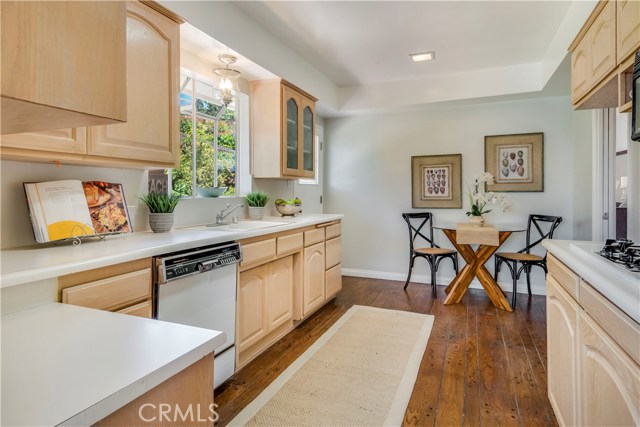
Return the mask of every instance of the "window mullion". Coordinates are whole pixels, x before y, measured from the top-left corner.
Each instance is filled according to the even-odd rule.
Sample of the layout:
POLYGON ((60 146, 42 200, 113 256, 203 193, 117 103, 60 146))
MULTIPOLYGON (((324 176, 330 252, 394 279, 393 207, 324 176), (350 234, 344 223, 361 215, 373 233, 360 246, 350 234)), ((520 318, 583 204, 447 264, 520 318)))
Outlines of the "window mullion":
POLYGON ((197 175, 197 120, 196 101, 197 97, 196 88, 196 79, 192 79, 192 143, 192 197, 196 197, 197 175))

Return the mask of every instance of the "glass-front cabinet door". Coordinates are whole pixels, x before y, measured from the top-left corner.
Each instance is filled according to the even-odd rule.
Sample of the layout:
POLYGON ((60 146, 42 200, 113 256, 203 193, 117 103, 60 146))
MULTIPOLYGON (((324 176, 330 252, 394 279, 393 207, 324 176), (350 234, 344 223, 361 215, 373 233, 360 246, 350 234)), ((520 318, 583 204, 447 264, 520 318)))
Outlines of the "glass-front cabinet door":
POLYGON ((303 112, 303 168, 303 172, 310 172, 313 177, 314 171, 314 147, 313 143, 314 125, 314 115, 311 106, 305 106, 303 112))
POLYGON ((283 101, 283 116, 284 120, 283 127, 284 132, 283 137, 283 155, 283 174, 290 175, 296 175, 300 167, 299 159, 300 155, 299 145, 300 145, 299 131, 300 123, 300 113, 301 109, 299 96, 288 88, 284 86, 282 87, 283 101))

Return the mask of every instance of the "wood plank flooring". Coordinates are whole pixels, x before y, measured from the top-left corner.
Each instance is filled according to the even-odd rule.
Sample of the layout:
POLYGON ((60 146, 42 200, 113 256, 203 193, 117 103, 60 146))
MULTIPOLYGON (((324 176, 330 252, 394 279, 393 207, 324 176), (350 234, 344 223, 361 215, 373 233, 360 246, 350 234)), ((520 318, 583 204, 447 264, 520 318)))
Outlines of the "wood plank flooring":
POLYGON ((519 295, 517 308, 512 314, 494 308, 483 290, 470 289, 459 305, 443 306, 444 287, 438 287, 438 298, 432 299, 430 285, 411 283, 406 292, 402 290, 403 282, 344 277, 342 290, 336 298, 236 374, 216 391, 215 401, 219 418, 215 426, 224 426, 232 419, 353 305, 364 305, 430 314, 435 315, 435 321, 404 421, 404 426, 558 426, 547 397, 546 348, 546 305, 544 296, 519 295))

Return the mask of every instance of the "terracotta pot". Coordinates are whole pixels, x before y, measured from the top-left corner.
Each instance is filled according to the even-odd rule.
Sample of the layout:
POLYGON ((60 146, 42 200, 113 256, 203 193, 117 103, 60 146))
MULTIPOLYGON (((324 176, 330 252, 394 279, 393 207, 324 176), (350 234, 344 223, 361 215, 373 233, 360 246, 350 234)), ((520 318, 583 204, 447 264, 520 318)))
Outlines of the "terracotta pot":
POLYGON ((149 225, 152 231, 156 233, 161 233, 170 231, 172 229, 174 222, 174 213, 149 213, 149 225))
POLYGON ((485 223, 485 219, 481 216, 470 216, 469 221, 470 224, 475 227, 482 227, 485 223))

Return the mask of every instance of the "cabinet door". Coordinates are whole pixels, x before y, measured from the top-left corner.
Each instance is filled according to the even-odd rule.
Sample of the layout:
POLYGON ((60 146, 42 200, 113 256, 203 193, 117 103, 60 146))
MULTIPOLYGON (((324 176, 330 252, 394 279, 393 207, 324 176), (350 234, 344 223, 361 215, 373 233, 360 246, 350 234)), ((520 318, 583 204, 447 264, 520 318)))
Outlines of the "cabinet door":
POLYGON ((618 63, 623 62, 626 58, 637 50, 640 44, 640 2, 636 0, 618 0, 616 5, 617 9, 617 59, 618 63))
POLYGON ((127 123, 116 125, 93 127, 88 130, 88 154, 92 155, 140 161, 171 167, 176 164, 179 145, 178 121, 179 117, 178 101, 179 87, 179 25, 165 16, 138 2, 127 2, 127 123))
POLYGON ((269 263, 269 277, 267 282, 266 293, 267 327, 268 331, 273 330, 290 320, 293 316, 293 256, 289 256, 269 263))
POLYGON ((0 51, 2 55, 1 65, 1 127, 4 134, 22 133, 53 129, 122 122, 127 120, 125 96, 126 83, 125 72, 125 6, 123 2, 82 1, 77 2, 19 1, 1 1, 0 6, 0 51))
POLYGON ((301 123, 302 125, 300 153, 301 159, 301 168, 300 175, 303 176, 312 178, 314 177, 315 161, 315 146, 314 142, 315 128, 315 111, 314 103, 304 97, 301 97, 302 103, 302 118, 301 123))
POLYGON ((303 291, 303 316, 306 316, 325 301, 325 288, 324 284, 325 272, 325 263, 324 242, 304 248, 304 268, 303 291))
POLYGON ((590 61, 588 48, 590 47, 589 38, 589 33, 579 42, 576 48, 572 53, 571 58, 572 63, 571 70, 572 102, 575 104, 587 93, 590 88, 590 61))
MULTIPOLYGON (((54 160, 51 155, 38 154, 38 152, 47 152, 77 154, 86 154, 86 128, 72 128, 30 133, 3 135, 0 139, 0 147, 5 148, 12 148, 16 150, 10 150, 11 155, 16 155, 23 151, 26 157, 39 157, 44 160, 54 160)), ((2 150, 3 156, 6 150, 2 150)))
POLYGON ((640 425, 640 366, 634 363, 624 351, 585 313, 581 311, 579 324, 580 376, 581 401, 580 410, 580 425, 591 426, 623 426, 640 425))
POLYGON ((326 298, 328 299, 332 297, 336 294, 342 289, 342 285, 341 264, 339 264, 326 271, 325 276, 326 298))
POLYGON ((548 396, 557 418, 560 426, 570 426, 577 425, 577 415, 579 399, 577 381, 577 329, 579 306, 561 287, 550 274, 547 279, 547 330, 548 396))
POLYGON ((591 60, 590 78, 589 85, 593 86, 616 67, 616 40, 615 17, 615 1, 610 1, 601 11, 589 30, 587 36, 590 41, 589 53, 591 60))
POLYGON ((238 289, 238 300, 237 311, 238 315, 237 330, 237 346, 239 352, 243 351, 264 337, 267 333, 267 329, 265 307, 265 290, 268 277, 268 266, 264 265, 240 273, 238 289))
POLYGON ((300 95, 288 87, 283 85, 282 88, 282 114, 283 122, 282 127, 283 131, 282 138, 282 175, 288 175, 297 176, 300 168, 300 137, 299 133, 300 123, 300 117, 302 109, 300 95))

